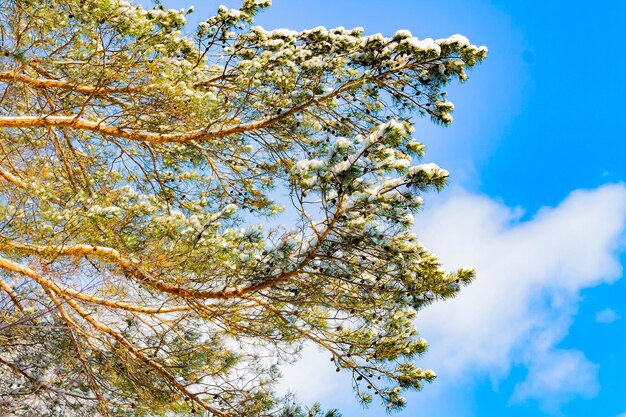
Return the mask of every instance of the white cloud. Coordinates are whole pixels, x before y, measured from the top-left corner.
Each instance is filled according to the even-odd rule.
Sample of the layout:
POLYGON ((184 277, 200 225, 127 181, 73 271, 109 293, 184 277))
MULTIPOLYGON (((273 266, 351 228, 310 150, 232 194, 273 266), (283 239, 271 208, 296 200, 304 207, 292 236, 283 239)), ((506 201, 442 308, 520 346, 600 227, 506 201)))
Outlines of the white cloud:
POLYGON ((620 319, 621 317, 616 311, 610 308, 606 308, 595 313, 595 318, 596 322, 605 324, 609 324, 614 322, 620 319))
MULTIPOLYGON (((610 283, 621 276, 621 268, 617 255, 626 217, 626 188, 622 185, 607 185, 594 190, 572 192, 557 208, 543 208, 529 221, 520 221, 521 210, 510 208, 485 196, 470 195, 461 191, 451 192, 452 196, 417 217, 417 231, 422 242, 440 258, 446 268, 453 269, 463 266, 473 266, 477 269, 478 278, 455 299, 432 305, 419 314, 417 324, 421 333, 430 343, 430 350, 421 361, 420 366, 434 368, 440 376, 433 387, 437 392, 461 381, 488 375, 496 382, 507 375, 513 365, 522 365, 528 370, 525 380, 519 382, 511 396, 512 401, 539 400, 545 407, 553 407, 573 396, 593 397, 598 391, 597 366, 588 360, 582 351, 561 349, 556 346, 567 334, 578 307, 580 290, 604 283, 610 283)), ((297 393, 308 399, 326 398, 328 404, 338 404, 332 400, 344 398, 350 391, 350 381, 336 374, 325 354, 319 358, 306 352, 301 364, 287 370, 288 384, 297 393)))
POLYGON ((582 396, 588 398, 596 395, 600 387, 597 379, 598 365, 594 364, 587 359, 583 353, 577 350, 549 349, 537 352, 532 360, 527 361, 528 365, 528 377, 516 386, 512 401, 519 401, 527 399, 541 400, 548 409, 556 409, 561 402, 569 399, 573 396, 582 396))
POLYGON ((351 380, 349 375, 345 373, 336 373, 334 364, 330 361, 330 355, 311 345, 307 345, 302 352, 302 359, 295 364, 283 368, 283 375, 279 388, 283 392, 290 390, 294 392, 302 403, 310 405, 317 402, 326 403, 333 408, 342 405, 336 400, 347 401, 350 405, 351 391, 351 380))
POLYGON ((555 347, 566 335, 578 305, 580 290, 617 279, 621 274, 621 267, 616 255, 626 216, 626 188, 621 185, 608 185, 592 191, 574 191, 557 208, 544 208, 528 222, 518 222, 519 213, 486 197, 459 193, 424 215, 420 236, 429 248, 440 257, 449 268, 472 264, 477 270, 479 278, 457 298, 445 303, 436 304, 424 311, 417 322, 422 333, 431 343, 431 352, 425 359, 441 372, 458 377, 471 371, 488 372, 495 380, 508 374, 512 365, 521 364, 528 368, 527 379, 518 385, 513 398, 517 400, 538 399, 549 405, 574 395, 591 396, 598 391, 597 368, 579 351, 560 350, 555 347))

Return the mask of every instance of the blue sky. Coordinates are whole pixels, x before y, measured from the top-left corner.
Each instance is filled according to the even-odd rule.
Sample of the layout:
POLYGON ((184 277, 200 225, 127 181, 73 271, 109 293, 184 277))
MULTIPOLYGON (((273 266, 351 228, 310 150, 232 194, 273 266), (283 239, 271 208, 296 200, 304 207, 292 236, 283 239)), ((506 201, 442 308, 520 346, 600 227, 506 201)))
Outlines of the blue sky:
MULTIPOLYGON (((427 162, 433 161, 452 172, 451 185, 438 196, 430 196, 415 230, 450 269, 465 265, 477 267, 478 280, 454 301, 425 310, 416 324, 431 346, 420 365, 436 369, 440 378, 417 395, 410 395, 409 407, 397 416, 429 415, 434 417, 517 416, 617 417, 626 412, 626 342, 626 280, 620 279, 622 274, 626 204, 626 165, 622 160, 626 152, 626 106, 620 102, 626 91, 625 72, 626 62, 626 2, 615 0, 596 3, 537 0, 447 0, 360 0, 273 0, 273 6, 256 19, 263 27, 301 29, 316 26, 363 26, 367 33, 393 34, 397 29, 409 29, 415 36, 436 38, 461 33, 476 44, 490 47, 487 61, 470 73, 469 83, 449 88, 449 98, 456 104, 455 123, 447 129, 420 122, 415 136, 427 144, 427 162)), ((384 415, 381 407, 363 411, 349 395, 349 381, 336 376, 326 357, 308 348, 300 365, 285 370, 286 383, 307 400, 317 400, 326 405, 339 405, 346 417, 384 415)), ((217 7, 218 1, 165 1, 171 7, 197 6, 190 21, 208 16, 217 7)), ((233 8, 238 2, 226 1, 233 8)))

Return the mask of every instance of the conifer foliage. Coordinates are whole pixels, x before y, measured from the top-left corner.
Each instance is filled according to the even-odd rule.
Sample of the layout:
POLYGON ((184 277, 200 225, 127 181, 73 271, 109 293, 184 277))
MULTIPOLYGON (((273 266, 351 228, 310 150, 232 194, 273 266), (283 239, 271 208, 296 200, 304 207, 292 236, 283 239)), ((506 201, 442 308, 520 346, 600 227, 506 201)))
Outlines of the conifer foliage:
MULTIPOLYGON (((431 163, 419 163, 425 147, 413 139, 412 116, 423 115, 442 125, 451 123, 453 106, 441 88, 452 80, 466 80, 466 70, 484 59, 486 51, 459 35, 437 40, 417 38, 405 30, 390 36, 364 36, 362 29, 267 30, 253 24, 253 18, 270 0, 244 0, 239 9, 220 8, 194 30, 186 25, 187 10, 146 9, 122 0, 8 0, 0 2, 0 411, 11 416, 139 416, 168 415, 257 416, 307 415, 305 410, 274 394, 279 364, 296 359, 299 347, 307 341, 325 350, 337 371, 351 375, 355 394, 364 402, 378 401, 391 410, 404 406, 403 391, 420 388, 435 377, 434 371, 417 367, 416 359, 428 346, 413 327, 417 309, 453 295, 474 276, 469 268, 447 273, 410 230, 425 191, 443 188, 449 173, 431 163)), ((308 415, 323 415, 315 406, 308 415)))

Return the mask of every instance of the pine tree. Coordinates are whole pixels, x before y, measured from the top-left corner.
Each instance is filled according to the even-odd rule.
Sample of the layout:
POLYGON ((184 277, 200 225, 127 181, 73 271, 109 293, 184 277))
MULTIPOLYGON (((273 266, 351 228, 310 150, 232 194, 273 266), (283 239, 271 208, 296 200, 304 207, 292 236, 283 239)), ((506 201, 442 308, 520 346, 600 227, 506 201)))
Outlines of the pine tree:
POLYGON ((266 30, 252 24, 255 14, 269 5, 269 0, 244 0, 239 9, 221 8, 192 32, 186 25, 186 11, 167 10, 159 5, 147 10, 123 0, 7 0, 0 3, 0 407, 4 415, 103 416, 193 415, 234 416, 286 415, 291 404, 273 394, 279 363, 294 360, 303 342, 313 343, 326 350, 338 372, 350 373, 357 396, 366 403, 377 397, 389 410, 404 406, 403 390, 420 388, 436 376, 432 370, 418 368, 414 361, 428 346, 413 327, 417 309, 455 294, 473 278, 473 270, 443 271, 436 257, 420 244, 410 228, 425 191, 443 188, 449 173, 433 164, 419 164, 425 147, 413 139, 411 118, 420 114, 446 126, 454 108, 442 89, 450 80, 466 80, 466 70, 484 59, 487 48, 472 46, 464 36, 419 40, 407 31, 364 37, 362 29, 266 30))

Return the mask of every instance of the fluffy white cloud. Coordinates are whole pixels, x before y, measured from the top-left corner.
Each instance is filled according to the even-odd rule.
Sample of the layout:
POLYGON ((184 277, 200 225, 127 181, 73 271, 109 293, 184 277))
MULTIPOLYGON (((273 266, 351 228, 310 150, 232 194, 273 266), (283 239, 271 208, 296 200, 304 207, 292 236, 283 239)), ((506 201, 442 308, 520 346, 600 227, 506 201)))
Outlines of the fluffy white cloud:
POLYGON ((548 409, 555 409, 560 402, 577 395, 585 397, 591 397, 598 393, 599 387, 597 379, 598 365, 591 363, 582 352, 575 350, 566 350, 550 348, 535 353, 531 360, 527 359, 528 369, 528 377, 522 382, 516 385, 513 400, 535 399, 541 400, 548 409))
MULTIPOLYGON (((574 396, 593 396, 598 392, 597 366, 589 361, 581 351, 560 349, 555 346, 566 336, 577 309, 580 290, 601 284, 611 282, 621 276, 621 266, 617 256, 626 218, 626 188, 622 185, 607 185, 594 190, 573 191, 557 208, 543 208, 530 220, 520 221, 522 211, 508 207, 490 198, 458 191, 417 218, 417 230, 422 242, 441 259, 446 268, 455 269, 461 266, 474 266, 478 274, 477 280, 453 300, 432 305, 419 314, 417 324, 421 333, 430 343, 430 350, 422 360, 421 366, 434 368, 440 377, 435 385, 487 375, 495 381, 506 376, 513 365, 523 365, 527 370, 526 379, 518 383, 514 393, 509 393, 513 401, 538 400, 548 407, 558 406, 559 402, 574 396)), ((309 348, 300 364, 286 370, 287 376, 285 383, 305 400, 338 399, 348 394, 350 387, 348 380, 336 374, 327 357, 309 348)))
POLYGON ((488 372, 496 379, 507 374, 513 364, 522 364, 529 370, 526 380, 517 385, 513 399, 540 399, 548 406, 573 395, 592 396, 598 391, 597 368, 579 351, 560 350, 555 347, 566 335, 578 305, 580 290, 614 280, 622 274, 617 254, 626 216, 626 188, 621 185, 609 185, 590 191, 574 191, 557 208, 542 208, 530 221, 518 222, 521 213, 485 197, 459 193, 427 213, 422 218, 421 238, 450 268, 462 265, 474 265, 479 278, 456 299, 431 306, 420 317, 418 326, 431 343, 431 351, 426 360, 443 373, 458 377, 471 371, 488 372))
POLYGON ((283 367, 283 376, 278 390, 285 392, 289 390, 296 394, 299 401, 305 404, 319 402, 330 407, 353 406, 355 401, 351 392, 351 377, 346 373, 336 373, 335 367, 330 361, 330 355, 311 345, 307 345, 303 350, 301 359, 296 364, 283 367))

